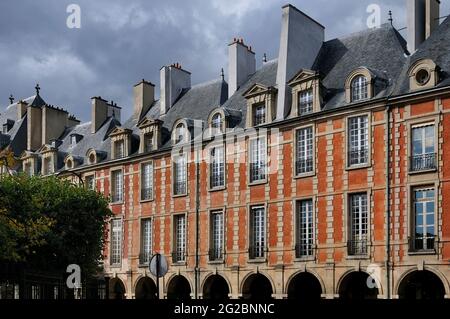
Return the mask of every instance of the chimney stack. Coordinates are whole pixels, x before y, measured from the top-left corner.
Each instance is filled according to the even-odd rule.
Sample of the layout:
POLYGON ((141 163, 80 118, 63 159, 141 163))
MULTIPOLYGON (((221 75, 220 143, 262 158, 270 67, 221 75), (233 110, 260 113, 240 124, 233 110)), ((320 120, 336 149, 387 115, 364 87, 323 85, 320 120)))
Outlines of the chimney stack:
POLYGON ((252 50, 251 47, 244 44, 244 41, 241 37, 240 39, 234 38, 232 43, 229 44, 228 53, 228 97, 232 96, 239 88, 240 86, 248 80, 249 76, 256 72, 256 63, 255 54, 252 50))
POLYGON ((439 25, 440 4, 440 0, 407 0, 407 28, 408 50, 411 54, 415 52, 421 43, 425 41, 439 25))
POLYGON ((134 101, 134 118, 140 119, 148 110, 154 102, 154 91, 155 85, 150 82, 143 80, 137 84, 133 87, 134 101))
POLYGON ((276 83, 278 88, 277 111, 277 120, 283 120, 290 109, 291 93, 287 83, 294 75, 302 69, 311 69, 324 41, 324 27, 320 24, 293 6, 289 4, 283 6, 280 42, 276 83))
POLYGON ((183 69, 179 63, 175 63, 169 66, 163 66, 160 70, 160 114, 162 115, 166 114, 168 110, 172 107, 174 103, 181 93, 183 89, 191 89, 191 73, 183 69))
POLYGON ((19 100, 16 105, 17 105, 17 120, 18 120, 22 119, 25 114, 27 110, 27 103, 22 100, 19 100))

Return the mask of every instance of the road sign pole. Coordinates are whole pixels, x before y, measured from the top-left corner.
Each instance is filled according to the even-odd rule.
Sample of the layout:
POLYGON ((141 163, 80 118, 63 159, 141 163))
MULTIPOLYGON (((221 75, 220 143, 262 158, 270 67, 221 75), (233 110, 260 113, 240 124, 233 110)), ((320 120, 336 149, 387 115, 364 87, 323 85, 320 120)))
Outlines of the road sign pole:
POLYGON ((159 282, 160 281, 159 277, 160 261, 160 255, 161 254, 157 253, 156 258, 156 272, 157 288, 157 299, 160 299, 159 282))

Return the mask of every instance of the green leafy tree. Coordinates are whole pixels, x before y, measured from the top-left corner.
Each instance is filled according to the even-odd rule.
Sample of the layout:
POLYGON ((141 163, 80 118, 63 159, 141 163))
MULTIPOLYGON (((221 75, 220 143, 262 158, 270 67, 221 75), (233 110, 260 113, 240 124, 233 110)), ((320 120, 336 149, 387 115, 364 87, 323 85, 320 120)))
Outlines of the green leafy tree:
POLYGON ((48 271, 64 271, 68 264, 78 264, 85 274, 95 274, 102 256, 105 240, 105 224, 111 215, 107 199, 100 194, 55 177, 44 178, 38 177, 28 177, 24 175, 4 176, 0 181, 0 261, 11 262, 21 262, 34 269, 42 269, 48 271))

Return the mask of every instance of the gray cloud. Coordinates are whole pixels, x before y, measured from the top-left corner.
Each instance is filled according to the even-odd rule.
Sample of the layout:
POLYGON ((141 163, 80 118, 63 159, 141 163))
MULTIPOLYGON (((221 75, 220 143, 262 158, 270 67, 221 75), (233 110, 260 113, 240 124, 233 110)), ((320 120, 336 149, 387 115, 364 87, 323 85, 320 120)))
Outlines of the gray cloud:
MULTIPOLYGON (((132 85, 144 78, 158 85, 160 66, 179 61, 192 74, 193 84, 219 77, 221 67, 226 70, 227 45, 234 36, 243 37, 256 51, 259 64, 265 52, 269 59, 277 57, 280 27, 281 7, 286 1, 274 0, 230 0, 152 1, 136 0, 132 1, 82 0, 60 1, 42 0, 38 1, 28 0, 17 1, 5 0, 0 2, 0 105, 4 106, 11 92, 17 99, 33 95, 35 82, 40 82, 42 95, 49 103, 62 106, 85 121, 90 119, 90 96, 99 95, 124 107, 124 118, 131 114, 132 85), (67 29, 66 24, 66 8, 71 2, 81 6, 82 29, 67 29)), ((405 27, 405 0, 382 0, 378 1, 354 0, 326 0, 304 1, 297 0, 291 3, 326 26, 327 40, 366 28, 366 7, 372 3, 380 4, 383 16, 382 21, 387 21, 387 10, 393 10, 395 27, 405 27)), ((442 5, 442 15, 449 14, 450 4, 446 1, 442 5)))

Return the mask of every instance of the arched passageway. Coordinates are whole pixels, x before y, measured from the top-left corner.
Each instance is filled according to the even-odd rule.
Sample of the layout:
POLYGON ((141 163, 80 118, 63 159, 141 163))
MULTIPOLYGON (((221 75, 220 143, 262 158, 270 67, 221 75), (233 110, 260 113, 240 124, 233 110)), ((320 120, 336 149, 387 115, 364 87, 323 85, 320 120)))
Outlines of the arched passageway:
POLYGON ((399 285, 398 294, 400 299, 419 300, 437 300, 444 299, 445 289, 443 284, 439 277, 432 272, 424 270, 425 271, 414 271, 409 274, 403 278, 399 285))
POLYGON ((191 299, 191 288, 189 283, 187 279, 181 275, 176 275, 178 276, 173 277, 169 283, 167 291, 167 298, 169 299, 186 300, 191 299))
POLYGON ((213 275, 209 277, 208 277, 204 284, 203 289, 203 299, 222 300, 229 299, 228 295, 229 293, 229 289, 228 285, 226 281, 222 276, 218 275, 213 275))
POLYGON ((125 287, 123 283, 120 279, 116 278, 110 280, 109 291, 109 299, 125 299, 125 294, 126 292, 125 287))
POLYGON ((307 272, 303 272, 294 276, 291 280, 288 287, 288 299, 305 300, 307 301, 312 300, 320 300, 322 292, 322 288, 320 283, 318 279, 312 274, 307 272))
POLYGON ((242 295, 243 299, 263 300, 267 300, 272 298, 272 286, 268 278, 261 274, 251 274, 245 281, 243 286, 242 295))
POLYGON ((344 299, 361 300, 373 299, 377 299, 378 292, 378 288, 371 285, 372 281, 368 274, 364 272, 358 271, 356 272, 352 272, 346 275, 342 280, 339 289, 339 294, 340 298, 344 299))
POLYGON ((138 282, 136 285, 135 296, 136 299, 156 299, 157 297, 157 290, 156 285, 152 279, 148 277, 142 277, 138 282))

